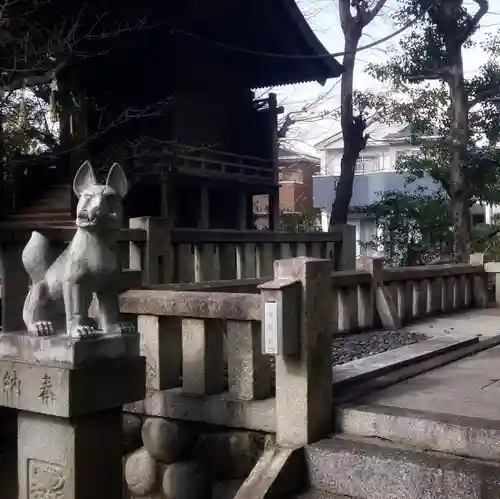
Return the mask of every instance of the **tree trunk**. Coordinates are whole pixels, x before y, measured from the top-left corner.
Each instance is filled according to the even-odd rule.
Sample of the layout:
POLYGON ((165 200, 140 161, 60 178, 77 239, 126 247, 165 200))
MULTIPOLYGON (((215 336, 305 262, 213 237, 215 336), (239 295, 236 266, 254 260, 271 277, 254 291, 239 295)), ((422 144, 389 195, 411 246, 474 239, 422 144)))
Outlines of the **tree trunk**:
POLYGON ((373 21, 385 4, 387 0, 376 0, 376 2, 369 2, 365 0, 338 0, 340 22, 344 36, 344 55, 343 60, 344 72, 341 78, 341 124, 344 149, 341 164, 341 173, 336 189, 336 196, 332 206, 329 228, 330 232, 336 224, 346 224, 352 195, 356 163, 360 153, 366 147, 366 138, 365 133, 366 125, 365 121, 361 115, 355 117, 353 113, 353 80, 356 55, 363 28, 373 21), (355 16, 351 12, 351 7, 356 10, 355 16))
POLYGON ((465 86, 462 55, 460 46, 448 47, 449 64, 450 70, 448 74, 447 81, 450 90, 451 104, 451 159, 449 167, 451 199, 453 211, 455 253, 457 261, 467 263, 469 259, 470 249, 470 226, 469 193, 463 165, 464 156, 467 151, 469 136, 468 101, 465 86))
POLYGON ((329 227, 331 231, 335 225, 346 224, 353 190, 355 167, 361 151, 365 146, 364 132, 366 127, 364 121, 361 117, 354 117, 353 110, 353 80, 356 52, 362 31, 359 26, 354 23, 343 30, 345 38, 343 65, 345 70, 341 78, 341 124, 344 148, 341 163, 341 173, 336 189, 336 195, 332 207, 329 227))

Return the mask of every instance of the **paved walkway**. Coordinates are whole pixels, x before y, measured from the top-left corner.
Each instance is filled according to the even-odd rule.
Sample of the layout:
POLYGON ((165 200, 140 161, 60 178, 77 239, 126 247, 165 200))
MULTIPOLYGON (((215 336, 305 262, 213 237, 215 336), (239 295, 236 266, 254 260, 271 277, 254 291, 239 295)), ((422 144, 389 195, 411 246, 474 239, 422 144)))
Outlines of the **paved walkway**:
MULTIPOLYGON (((468 338, 472 335, 476 335, 484 337, 485 339, 493 336, 500 335, 500 308, 488 308, 471 310, 446 316, 429 319, 424 321, 420 321, 405 328, 405 331, 419 333, 423 333, 436 338, 450 337, 458 339, 468 338)), ((500 373, 500 364, 498 368, 500 373)))
MULTIPOLYGON (((370 395, 363 399, 363 403, 436 413, 486 419, 500 422, 500 345, 455 362, 419 375, 370 395)), ((464 339, 476 335, 486 339, 500 334, 500 307, 469 311, 454 315, 430 319, 407 327, 407 331, 424 333, 437 338, 449 338, 464 339)))
POLYGON ((363 399, 363 404, 374 404, 404 409, 416 410, 431 413, 445 413, 449 415, 486 419, 500 422, 500 345, 477 354, 433 370, 397 384, 375 393, 363 399))

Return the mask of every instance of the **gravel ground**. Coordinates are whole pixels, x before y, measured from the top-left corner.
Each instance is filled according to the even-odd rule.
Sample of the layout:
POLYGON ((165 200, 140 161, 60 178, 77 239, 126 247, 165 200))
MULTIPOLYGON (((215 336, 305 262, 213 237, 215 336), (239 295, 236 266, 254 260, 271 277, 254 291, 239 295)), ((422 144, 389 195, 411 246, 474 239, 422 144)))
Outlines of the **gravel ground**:
POLYGON ((333 365, 340 364, 398 348, 404 346, 416 343, 431 338, 424 334, 409 332, 388 331, 380 330, 346 336, 333 340, 333 365))

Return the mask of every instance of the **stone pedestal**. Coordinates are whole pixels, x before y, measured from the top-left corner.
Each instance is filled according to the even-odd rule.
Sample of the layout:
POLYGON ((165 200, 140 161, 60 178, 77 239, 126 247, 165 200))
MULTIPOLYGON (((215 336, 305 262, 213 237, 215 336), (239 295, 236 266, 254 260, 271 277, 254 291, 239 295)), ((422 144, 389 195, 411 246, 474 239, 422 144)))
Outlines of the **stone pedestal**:
POLYGON ((105 499, 122 499, 122 405, 145 398, 145 361, 139 354, 139 340, 137 335, 109 336, 91 340, 76 340, 62 336, 41 339, 18 333, 0 334, 0 406, 17 409, 17 450, 18 499, 105 499))

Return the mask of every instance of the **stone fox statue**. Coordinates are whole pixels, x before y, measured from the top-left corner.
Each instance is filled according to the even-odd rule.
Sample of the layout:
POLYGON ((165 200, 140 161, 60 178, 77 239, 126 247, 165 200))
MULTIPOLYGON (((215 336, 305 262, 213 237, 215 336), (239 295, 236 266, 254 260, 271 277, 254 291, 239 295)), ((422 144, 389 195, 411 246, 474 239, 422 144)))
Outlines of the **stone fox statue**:
POLYGON ((22 253, 23 264, 33 283, 24 303, 23 319, 29 332, 38 336, 52 335, 65 331, 67 335, 78 338, 95 336, 98 330, 96 322, 88 314, 94 292, 99 306, 99 326, 103 334, 126 332, 130 326, 119 323, 118 283, 121 270, 116 251, 117 236, 122 224, 123 207, 122 200, 128 190, 126 177, 121 167, 115 163, 109 171, 105 185, 98 184, 91 164, 87 160, 79 169, 74 179, 73 188, 78 198, 76 222, 77 230, 69 246, 58 256, 51 246, 47 238, 35 230, 22 253))

